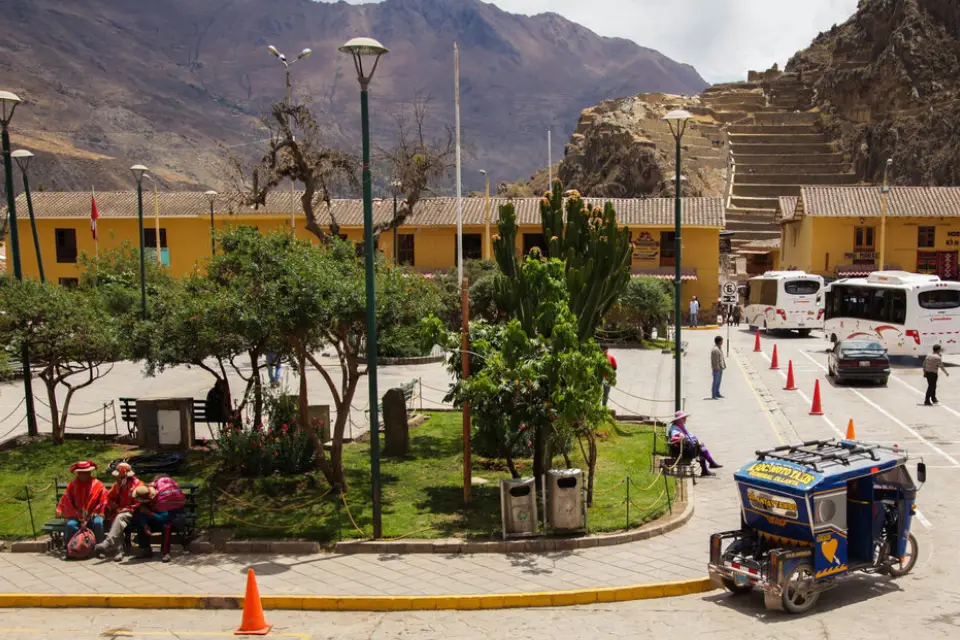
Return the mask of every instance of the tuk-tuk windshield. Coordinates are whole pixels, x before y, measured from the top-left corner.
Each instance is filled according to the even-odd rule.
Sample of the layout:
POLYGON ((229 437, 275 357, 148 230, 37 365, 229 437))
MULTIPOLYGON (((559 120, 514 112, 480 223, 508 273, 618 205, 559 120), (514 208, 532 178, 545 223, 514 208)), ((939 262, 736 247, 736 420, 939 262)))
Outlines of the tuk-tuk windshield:
POLYGON ((901 465, 880 473, 873 477, 876 484, 896 485, 908 491, 916 491, 917 488, 905 465, 901 465))

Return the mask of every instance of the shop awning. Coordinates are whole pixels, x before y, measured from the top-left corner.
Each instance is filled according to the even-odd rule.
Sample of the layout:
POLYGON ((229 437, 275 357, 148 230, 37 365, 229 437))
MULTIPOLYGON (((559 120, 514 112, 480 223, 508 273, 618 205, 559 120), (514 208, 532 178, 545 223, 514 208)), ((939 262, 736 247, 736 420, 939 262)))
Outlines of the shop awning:
MULTIPOLYGON (((835 269, 837 277, 859 277, 866 276, 878 270, 877 265, 868 264, 864 265, 837 265, 835 269)), ((884 270, 901 270, 899 265, 886 264, 884 270)))
POLYGON ((774 249, 740 249, 735 253, 746 255, 767 255, 774 252, 774 249))
MULTIPOLYGON (((669 280, 674 280, 675 276, 675 267, 660 267, 658 268, 635 268, 632 272, 632 277, 648 277, 669 280)), ((681 281, 696 281, 698 278, 695 268, 681 268, 681 281)))

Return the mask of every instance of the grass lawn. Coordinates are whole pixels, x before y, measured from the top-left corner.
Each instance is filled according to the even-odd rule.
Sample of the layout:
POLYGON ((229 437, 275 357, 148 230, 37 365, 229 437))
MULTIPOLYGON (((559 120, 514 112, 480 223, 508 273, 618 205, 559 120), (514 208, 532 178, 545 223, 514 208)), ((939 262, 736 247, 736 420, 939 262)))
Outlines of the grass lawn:
MULTIPOLYGON (((474 477, 486 478, 487 484, 473 487, 473 503, 467 508, 462 503, 461 415, 457 413, 434 413, 427 422, 411 431, 411 454, 405 459, 381 459, 383 531, 385 537, 437 538, 453 536, 479 538, 500 537, 499 479, 510 475, 497 461, 474 460, 474 477)), ((192 452, 178 480, 203 485, 199 496, 201 528, 208 528, 212 519, 217 527, 233 527, 237 538, 301 538, 322 541, 362 537, 348 518, 348 509, 330 494, 322 477, 312 473, 289 478, 216 479, 214 487, 206 482, 213 475, 213 456, 204 451, 192 452)), ((594 504, 589 513, 590 531, 613 531, 627 528, 626 477, 630 475, 630 526, 638 526, 663 514, 667 509, 663 480, 649 473, 652 438, 649 427, 619 424, 601 437, 594 504)), ((33 491, 48 487, 56 475, 64 481, 71 461, 92 458, 104 469, 110 460, 141 453, 134 448, 105 443, 71 441, 58 448, 48 441, 0 453, 0 537, 13 538, 32 535, 24 498, 24 483, 33 491)), ((365 536, 371 533, 369 443, 356 443, 345 446, 345 465, 350 486, 345 498, 351 515, 365 536)), ((32 500, 37 528, 54 513, 53 491, 49 489, 32 500)), ((578 450, 572 458, 574 466, 582 462, 578 450)), ((524 460, 524 471, 529 473, 529 462, 524 460)))

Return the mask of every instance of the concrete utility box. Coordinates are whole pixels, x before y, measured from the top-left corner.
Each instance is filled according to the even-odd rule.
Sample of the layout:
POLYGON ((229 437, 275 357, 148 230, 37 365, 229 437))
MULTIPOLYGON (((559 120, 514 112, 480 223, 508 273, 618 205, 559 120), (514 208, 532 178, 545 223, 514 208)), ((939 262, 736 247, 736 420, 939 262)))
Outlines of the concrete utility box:
POLYGON ((501 505, 502 527, 504 539, 516 537, 529 537, 538 535, 537 496, 535 478, 525 478, 523 479, 504 479, 500 480, 501 505))
POLYGON ((584 493, 584 472, 579 469, 549 470, 546 475, 546 523, 550 529, 562 531, 571 531, 582 530, 586 528, 586 519, 584 493))
POLYGON ((169 450, 188 451, 195 437, 195 430, 193 420, 193 398, 137 399, 137 431, 138 445, 143 448, 169 450))

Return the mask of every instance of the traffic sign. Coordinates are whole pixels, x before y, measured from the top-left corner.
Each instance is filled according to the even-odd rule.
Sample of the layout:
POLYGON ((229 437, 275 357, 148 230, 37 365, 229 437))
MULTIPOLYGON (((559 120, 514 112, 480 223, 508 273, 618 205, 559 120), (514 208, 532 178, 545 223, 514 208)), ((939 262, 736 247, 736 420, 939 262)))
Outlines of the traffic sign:
POLYGON ((731 281, 727 281, 722 284, 721 289, 721 293, 725 296, 736 296, 738 289, 736 282, 731 281))

